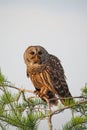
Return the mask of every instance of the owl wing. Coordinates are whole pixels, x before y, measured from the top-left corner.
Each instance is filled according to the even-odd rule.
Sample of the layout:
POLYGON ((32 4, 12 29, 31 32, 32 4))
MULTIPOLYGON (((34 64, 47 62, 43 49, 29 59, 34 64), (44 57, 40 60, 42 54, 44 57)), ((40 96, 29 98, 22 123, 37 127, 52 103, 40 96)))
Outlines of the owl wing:
MULTIPOLYGON (((54 55, 50 55, 50 64, 51 66, 50 75, 53 86, 53 87, 55 90, 57 95, 61 98, 72 97, 67 84, 66 82, 66 78, 64 72, 64 70, 59 59, 55 56, 54 55)), ((61 100, 64 105, 65 105, 65 99, 63 99, 61 100)))

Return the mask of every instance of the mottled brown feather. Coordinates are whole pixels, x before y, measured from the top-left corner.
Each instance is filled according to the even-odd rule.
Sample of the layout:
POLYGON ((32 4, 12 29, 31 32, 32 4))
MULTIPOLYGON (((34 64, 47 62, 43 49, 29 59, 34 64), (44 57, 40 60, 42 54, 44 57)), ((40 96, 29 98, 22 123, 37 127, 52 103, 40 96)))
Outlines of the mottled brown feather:
MULTIPOLYGON (((36 94, 44 100, 47 101, 44 99, 47 99, 48 100, 50 104, 57 105, 58 101, 56 99, 57 96, 61 98, 72 97, 72 95, 70 93, 68 86, 66 82, 65 73, 64 75, 64 70, 59 59, 55 56, 54 55, 50 55, 43 47, 39 46, 32 46, 28 47, 25 51, 24 56, 25 63, 27 67, 27 76, 30 77, 31 80, 36 90, 35 89, 36 94)), ((65 99, 62 99, 61 101, 65 106, 65 99)))

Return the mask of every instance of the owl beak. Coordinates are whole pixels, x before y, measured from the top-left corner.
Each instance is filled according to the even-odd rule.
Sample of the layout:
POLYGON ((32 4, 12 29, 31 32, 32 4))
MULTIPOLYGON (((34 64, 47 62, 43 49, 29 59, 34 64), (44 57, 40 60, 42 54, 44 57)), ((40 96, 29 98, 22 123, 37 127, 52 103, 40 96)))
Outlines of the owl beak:
POLYGON ((39 56, 37 54, 35 57, 35 62, 33 63, 37 63, 41 64, 41 61, 39 56))
POLYGON ((37 55, 36 54, 34 61, 34 63, 38 63, 38 59, 39 59, 37 55))
POLYGON ((38 56, 36 55, 35 57, 35 61, 38 62, 38 56))

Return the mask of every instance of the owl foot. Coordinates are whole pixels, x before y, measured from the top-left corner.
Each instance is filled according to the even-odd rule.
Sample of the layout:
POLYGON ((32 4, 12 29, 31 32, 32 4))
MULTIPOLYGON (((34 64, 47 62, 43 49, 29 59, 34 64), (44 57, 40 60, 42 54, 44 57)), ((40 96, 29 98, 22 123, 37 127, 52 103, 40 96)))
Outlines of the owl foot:
POLYGON ((36 90, 34 90, 34 94, 39 96, 39 94, 40 92, 36 90))
POLYGON ((42 98, 45 96, 46 98, 50 98, 49 97, 47 94, 47 90, 48 92, 47 88, 43 87, 42 87, 40 91, 38 96, 42 98))
POLYGON ((47 93, 43 92, 42 94, 41 90, 38 94, 38 95, 40 98, 47 97, 45 98, 49 99, 49 95, 48 97, 47 93))
POLYGON ((35 90, 34 92, 36 96, 37 94, 40 98, 44 98, 42 97, 47 95, 39 91, 35 90))

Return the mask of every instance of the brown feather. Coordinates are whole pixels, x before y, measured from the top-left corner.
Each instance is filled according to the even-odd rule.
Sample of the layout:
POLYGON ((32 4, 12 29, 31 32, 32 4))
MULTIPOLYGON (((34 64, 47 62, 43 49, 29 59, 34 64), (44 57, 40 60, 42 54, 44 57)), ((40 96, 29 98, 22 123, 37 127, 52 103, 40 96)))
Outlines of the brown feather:
MULTIPOLYGON (((24 57, 25 63, 27 66, 27 75, 31 80, 36 90, 35 89, 36 94, 44 100, 46 101, 48 100, 50 104, 57 105, 58 101, 57 100, 57 96, 61 98, 72 97, 72 96, 69 90, 68 85, 67 85, 65 76, 63 67, 62 66, 59 59, 55 56, 54 55, 50 55, 43 47, 39 46, 32 46, 25 50, 24 57)), ((65 99, 61 99, 61 101, 65 106, 65 99)))

